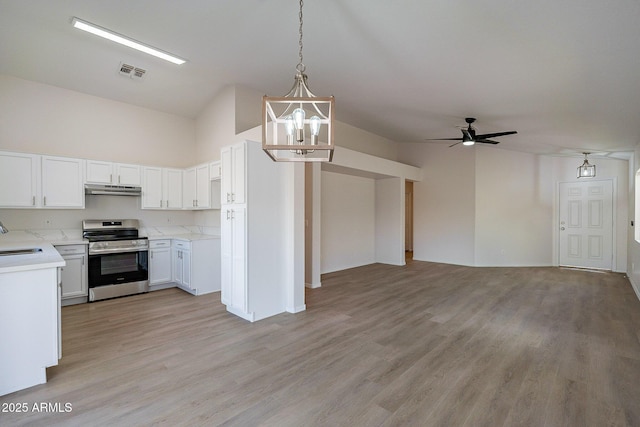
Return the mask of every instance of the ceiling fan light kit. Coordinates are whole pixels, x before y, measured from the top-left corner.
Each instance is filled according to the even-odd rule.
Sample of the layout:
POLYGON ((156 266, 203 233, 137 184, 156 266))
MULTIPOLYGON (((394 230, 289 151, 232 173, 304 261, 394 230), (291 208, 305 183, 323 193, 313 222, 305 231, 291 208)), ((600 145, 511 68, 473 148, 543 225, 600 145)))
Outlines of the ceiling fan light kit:
POLYGON ((596 166, 589 163, 587 157, 589 153, 584 151, 584 156, 585 156, 583 164, 577 168, 577 178, 591 178, 596 176, 596 166))
POLYGON ((427 139, 430 140, 440 140, 459 141, 449 146, 452 147, 461 143, 466 146, 471 146, 477 143, 493 144, 494 145, 499 143, 499 141, 494 141, 489 138, 515 134, 518 132, 516 131, 509 131, 485 134, 476 134, 476 130, 471 126, 477 119, 469 117, 465 119, 465 120, 468 125, 466 129, 464 128, 461 129, 463 136, 460 138, 445 138, 427 139))
POLYGON ((334 148, 333 124, 334 120, 334 97, 317 97, 308 88, 302 52, 302 34, 303 17, 302 13, 303 1, 300 0, 299 23, 299 62, 296 67, 296 71, 293 88, 287 94, 281 97, 264 96, 262 104, 262 148, 273 161, 303 162, 330 162, 333 156, 334 148))

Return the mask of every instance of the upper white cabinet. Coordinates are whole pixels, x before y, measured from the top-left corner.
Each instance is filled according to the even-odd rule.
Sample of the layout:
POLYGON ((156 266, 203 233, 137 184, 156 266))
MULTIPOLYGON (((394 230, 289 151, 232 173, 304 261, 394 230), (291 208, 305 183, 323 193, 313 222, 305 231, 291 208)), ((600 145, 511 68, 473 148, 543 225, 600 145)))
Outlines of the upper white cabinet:
POLYGON ((84 208, 84 160, 64 157, 43 156, 8 152, 0 152, 0 208, 84 208))
POLYGON ((42 207, 49 208, 84 208, 85 201, 84 192, 84 161, 79 159, 46 156, 42 156, 42 207))
POLYGON ((179 169, 175 169, 154 167, 142 167, 142 201, 141 205, 143 209, 182 209, 183 203, 182 190, 183 192, 183 171, 179 169))
POLYGON ((139 165, 116 163, 92 160, 87 160, 87 175, 86 182, 96 184, 128 185, 135 186, 141 185, 141 168, 139 165))
POLYGON ((210 179, 209 174, 210 171, 208 163, 184 170, 183 181, 183 207, 186 209, 211 209, 210 179))
POLYGON ((39 199, 37 192, 38 183, 40 174, 40 156, 20 153, 0 152, 0 206, 3 207, 21 208, 26 207, 36 207, 36 203, 39 199))
POLYGON ((221 150, 221 204, 244 204, 246 201, 246 147, 245 142, 231 146, 225 147, 221 150))
POLYGON ((216 161, 209 164, 210 175, 210 179, 213 180, 219 180, 221 177, 221 163, 220 161, 216 161))

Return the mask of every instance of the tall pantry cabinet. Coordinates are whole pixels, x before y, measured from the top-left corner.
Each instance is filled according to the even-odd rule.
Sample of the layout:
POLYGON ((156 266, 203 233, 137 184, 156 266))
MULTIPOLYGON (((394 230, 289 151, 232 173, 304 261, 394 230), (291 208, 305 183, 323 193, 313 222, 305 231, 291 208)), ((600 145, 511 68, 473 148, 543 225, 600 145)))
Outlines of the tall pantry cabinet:
POLYGON ((261 144, 253 141, 244 141, 221 149, 221 302, 227 306, 228 311, 242 318, 253 322, 286 311, 286 276, 288 265, 286 242, 287 227, 284 209, 286 199, 285 172, 286 165, 275 163, 261 150, 261 144))

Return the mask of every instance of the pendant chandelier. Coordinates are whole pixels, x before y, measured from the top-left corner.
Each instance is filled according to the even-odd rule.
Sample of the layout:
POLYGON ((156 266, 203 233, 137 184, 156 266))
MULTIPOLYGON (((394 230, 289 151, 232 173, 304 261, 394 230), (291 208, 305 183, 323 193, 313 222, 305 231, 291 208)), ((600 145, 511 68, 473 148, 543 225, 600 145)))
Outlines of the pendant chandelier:
POLYGON ((333 134, 334 108, 334 97, 317 97, 309 89, 303 61, 303 18, 302 9, 304 1, 300 0, 299 23, 299 62, 296 67, 296 72, 292 89, 282 97, 274 97, 264 96, 262 104, 262 149, 275 161, 319 162, 332 160, 334 147, 333 134))
POLYGON ((596 166, 594 165, 589 164, 587 157, 590 153, 584 152, 586 153, 583 153, 585 157, 583 164, 578 167, 577 170, 577 178, 591 177, 595 177, 596 175, 596 166))

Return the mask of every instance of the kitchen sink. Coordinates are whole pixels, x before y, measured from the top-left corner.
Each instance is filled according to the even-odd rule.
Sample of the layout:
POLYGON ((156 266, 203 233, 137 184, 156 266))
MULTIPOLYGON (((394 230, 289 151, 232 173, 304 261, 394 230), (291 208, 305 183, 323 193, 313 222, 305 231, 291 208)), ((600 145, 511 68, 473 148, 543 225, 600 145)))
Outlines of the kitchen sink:
POLYGON ((0 250, 0 256, 24 255, 34 254, 43 252, 41 248, 29 248, 27 249, 22 249, 4 250, 0 250))

